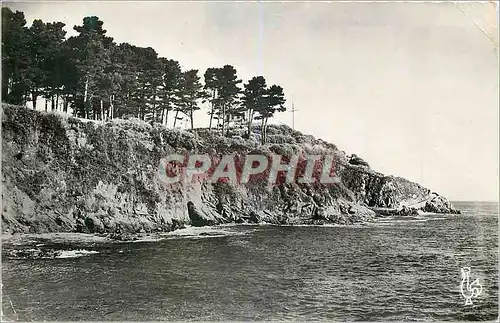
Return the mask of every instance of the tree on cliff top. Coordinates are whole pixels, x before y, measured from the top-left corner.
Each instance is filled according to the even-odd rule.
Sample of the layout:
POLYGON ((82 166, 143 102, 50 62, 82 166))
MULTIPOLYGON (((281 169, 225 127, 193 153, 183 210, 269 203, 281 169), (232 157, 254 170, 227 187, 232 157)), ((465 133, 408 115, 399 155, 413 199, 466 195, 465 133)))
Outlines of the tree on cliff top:
POLYGON ((240 115, 237 105, 239 97, 241 90, 238 85, 242 82, 237 76, 237 71, 233 66, 229 65, 225 65, 221 70, 220 74, 220 78, 218 86, 219 88, 219 113, 222 123, 222 133, 224 136, 225 132, 226 126, 229 127, 229 123, 236 117, 240 115))
POLYGON ((185 114, 190 120, 191 129, 195 128, 194 127, 194 111, 199 110, 198 102, 204 97, 203 87, 200 82, 200 78, 198 75, 198 70, 189 70, 182 73, 181 86, 179 96, 179 104, 176 113, 174 121, 174 128, 178 117, 178 113, 181 112, 185 114))
POLYGON ((256 119, 261 121, 261 140, 263 144, 266 142, 266 135, 268 120, 274 116, 275 112, 281 112, 286 110, 284 106, 285 102, 283 88, 277 85, 273 85, 268 88, 266 84, 266 80, 262 75, 254 77, 245 84, 245 89, 242 101, 242 108, 246 111, 248 124, 248 136, 250 136, 252 130, 251 128, 253 120, 256 119))
POLYGON ((256 76, 251 79, 244 85, 244 89, 242 101, 242 106, 247 115, 247 123, 248 127, 247 132, 248 137, 250 137, 252 130, 252 123, 254 119, 255 113, 262 109, 262 107, 266 105, 266 89, 267 87, 265 78, 262 76, 256 76))
POLYGON ((27 70, 30 63, 28 47, 31 43, 28 35, 24 13, 19 11, 14 12, 6 7, 2 7, 2 97, 4 101, 13 104, 24 104, 26 101, 26 95, 31 81, 27 70))
POLYGON ((112 45, 113 39, 109 37, 105 36, 106 32, 103 28, 103 22, 96 16, 84 17, 82 26, 75 26, 72 28, 80 34, 69 39, 72 44, 77 54, 77 67, 80 72, 81 77, 79 86, 81 98, 83 103, 80 107, 84 109, 78 113, 81 116, 87 118, 93 117, 95 119, 98 112, 93 106, 93 99, 99 96, 98 77, 104 73, 104 68, 110 61, 110 53, 109 49, 112 45))
POLYGON ((160 122, 167 125, 169 112, 175 109, 179 101, 180 90, 180 86, 183 76, 179 62, 172 59, 160 58, 162 73, 162 81, 159 90, 159 108, 161 112, 160 117, 160 122))
POLYGON ((195 111, 199 110, 203 102, 210 102, 210 129, 215 118, 226 136, 232 123, 247 121, 249 135, 254 118, 261 120, 264 129, 269 118, 284 105, 279 98, 283 98, 281 87, 267 89, 263 76, 255 77, 246 83, 242 92, 236 69, 230 65, 208 68, 204 74, 204 88, 195 70, 182 71, 179 62, 160 57, 152 47, 144 48, 125 43, 116 45, 103 27, 105 23, 96 16, 83 17, 82 25, 75 25, 76 36, 65 39, 64 22, 46 23, 38 19, 27 29, 24 13, 2 7, 2 97, 7 103, 24 104, 31 99, 36 110, 38 97, 45 97, 45 107, 50 102, 53 109, 59 107, 59 98, 63 99, 65 112, 70 105, 74 115, 90 119, 102 119, 134 116, 144 120, 167 124, 169 111, 185 114, 190 118, 192 128, 195 111))
POLYGON ((133 95, 138 85, 136 75, 138 67, 135 51, 135 46, 125 43, 121 43, 118 45, 113 47, 111 53, 111 60, 112 68, 111 73, 115 74, 114 82, 118 82, 113 85, 117 87, 116 92, 111 95, 110 100, 111 117, 123 117, 129 115, 135 115, 135 108, 133 102, 133 95))
POLYGON ((212 129, 212 121, 214 116, 222 126, 222 133, 225 133, 226 126, 228 126, 231 120, 240 115, 237 105, 241 91, 239 85, 242 81, 238 78, 236 69, 230 65, 226 65, 221 68, 211 68, 207 69, 204 75, 205 83, 205 89, 207 93, 208 100, 211 104, 209 129, 212 129))
POLYGON ((261 140, 263 144, 266 143, 267 137, 267 133, 268 119, 274 116, 275 112, 282 112, 287 110, 284 106, 286 101, 284 97, 283 88, 277 85, 271 85, 265 92, 262 106, 258 106, 256 110, 258 114, 256 119, 261 120, 261 140))
POLYGON ((146 48, 139 47, 135 47, 135 51, 138 67, 136 75, 137 79, 137 87, 134 96, 135 101, 137 105, 137 117, 143 120, 147 119, 155 119, 157 112, 157 100, 158 88, 162 82, 162 76, 160 62, 158 58, 158 55, 154 49, 150 47, 146 48))
MULTIPOLYGON (((39 95, 42 93, 46 100, 51 100, 51 108, 54 109, 57 105, 59 97, 62 93, 61 88, 64 84, 66 71, 60 68, 63 63, 65 52, 61 49, 65 40, 64 24, 60 22, 46 23, 40 20, 35 20, 32 25, 28 30, 28 34, 31 39, 29 48, 30 64, 28 69, 30 77, 29 89, 34 108, 36 108, 36 102, 39 95)), ((45 107, 47 111, 47 103, 45 107)))
POLYGON ((209 132, 212 127, 212 123, 219 103, 218 96, 218 87, 219 79, 221 78, 220 73, 220 68, 208 68, 204 74, 204 83, 205 81, 204 89, 206 92, 206 97, 210 104, 210 109, 209 113, 210 117, 209 126, 209 132))

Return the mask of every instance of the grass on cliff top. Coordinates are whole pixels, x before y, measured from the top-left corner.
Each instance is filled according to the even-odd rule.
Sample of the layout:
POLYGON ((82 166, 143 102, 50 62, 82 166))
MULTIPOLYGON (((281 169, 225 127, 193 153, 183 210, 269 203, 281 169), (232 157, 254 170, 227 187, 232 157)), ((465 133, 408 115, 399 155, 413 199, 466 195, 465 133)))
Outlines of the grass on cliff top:
MULTIPOLYGON (((346 155, 333 144, 302 133, 286 125, 269 125, 266 145, 262 145, 255 134, 260 132, 260 126, 255 126, 250 138, 246 138, 246 127, 239 129, 230 129, 227 136, 222 136, 218 129, 198 128, 192 130, 172 129, 158 123, 149 123, 136 118, 122 119, 114 119, 107 121, 101 121, 78 118, 59 112, 47 112, 37 111, 18 106, 2 103, 2 117, 11 122, 3 123, 8 133, 15 134, 14 140, 19 144, 25 143, 31 139, 30 134, 36 130, 47 134, 51 128, 54 136, 63 136, 66 129, 78 128, 85 129, 89 133, 94 133, 117 127, 123 136, 134 134, 129 138, 136 138, 139 133, 146 134, 141 139, 149 136, 155 145, 168 145, 177 150, 194 151, 198 153, 214 153, 221 154, 237 152, 246 153, 254 153, 290 155, 302 152, 313 154, 335 153, 339 155, 346 155)), ((69 147, 65 144, 61 149, 61 154, 69 147)), ((49 140, 57 138, 41 138, 49 140)), ((54 142, 62 142, 65 140, 57 140, 54 142)))

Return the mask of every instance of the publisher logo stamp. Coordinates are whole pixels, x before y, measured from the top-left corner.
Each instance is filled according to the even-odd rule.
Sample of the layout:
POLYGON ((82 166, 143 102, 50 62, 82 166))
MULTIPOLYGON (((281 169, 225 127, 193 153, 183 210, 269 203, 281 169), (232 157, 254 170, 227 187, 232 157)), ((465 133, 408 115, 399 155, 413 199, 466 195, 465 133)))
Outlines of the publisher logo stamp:
POLYGON ((471 267, 463 267, 461 270, 462 275, 462 279, 460 287, 461 293, 465 300, 465 305, 473 305, 472 299, 478 297, 482 292, 482 286, 479 282, 479 278, 471 282, 471 267))

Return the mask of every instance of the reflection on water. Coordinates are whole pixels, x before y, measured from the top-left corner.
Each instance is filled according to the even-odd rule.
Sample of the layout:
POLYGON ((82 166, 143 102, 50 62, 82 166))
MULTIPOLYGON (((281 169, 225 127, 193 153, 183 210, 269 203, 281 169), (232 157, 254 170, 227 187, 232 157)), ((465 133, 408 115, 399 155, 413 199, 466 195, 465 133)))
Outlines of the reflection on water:
POLYGON ((498 281, 497 276, 497 203, 456 203, 464 211, 464 215, 450 215, 384 218, 366 225, 350 226, 227 226, 216 228, 190 228, 168 234, 164 240, 114 244, 101 244, 86 248, 99 253, 84 253, 75 258, 29 260, 5 259, 3 263, 3 313, 9 319, 32 320, 267 320, 277 319, 328 320, 489 320, 497 318, 498 281), (461 279, 460 267, 472 266, 472 275, 479 278, 484 290, 471 307, 465 307, 459 288, 461 279))

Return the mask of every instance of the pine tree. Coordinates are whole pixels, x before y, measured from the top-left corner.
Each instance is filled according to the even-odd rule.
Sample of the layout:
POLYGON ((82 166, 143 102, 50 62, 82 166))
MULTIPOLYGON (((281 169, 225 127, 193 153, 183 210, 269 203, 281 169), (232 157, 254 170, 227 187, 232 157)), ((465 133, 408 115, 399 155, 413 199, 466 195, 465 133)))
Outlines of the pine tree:
POLYGON ((4 101, 14 104, 24 104, 31 84, 29 72, 30 63, 29 50, 28 46, 30 42, 27 28, 25 27, 26 21, 23 13, 19 11, 14 12, 6 7, 2 7, 2 97, 4 101))
POLYGON ((265 79, 263 76, 256 76, 251 79, 244 85, 244 89, 242 101, 242 105, 244 110, 247 114, 248 129, 247 130, 247 136, 250 137, 252 130, 252 124, 255 117, 255 113, 260 111, 267 105, 266 99, 267 91, 267 87, 265 79))
POLYGON ((209 130, 211 130, 213 120, 219 105, 218 94, 219 96, 219 84, 221 77, 221 68, 208 68, 204 74, 204 83, 205 83, 204 87, 207 99, 210 103, 210 109, 209 113, 210 117, 209 126, 209 130))
POLYGON ((155 50, 150 47, 146 48, 136 47, 133 49, 135 50, 138 67, 137 72, 137 87, 134 96, 138 108, 137 113, 137 117, 143 120, 147 119, 152 120, 155 116, 155 112, 157 101, 157 96, 158 88, 162 81, 162 77, 159 58, 155 50))
POLYGON ((113 39, 105 36, 106 32, 103 28, 103 22, 97 16, 92 16, 83 18, 83 25, 79 26, 74 26, 74 30, 80 33, 70 41, 72 43, 77 54, 77 67, 80 73, 80 95, 83 102, 76 107, 81 109, 76 111, 81 117, 96 119, 100 111, 95 98, 100 99, 98 84, 99 76, 103 74, 105 66, 110 60, 109 56, 110 52, 109 49, 112 45, 113 39))
POLYGON ((200 82, 200 78, 198 75, 198 70, 189 70, 182 73, 182 77, 180 93, 180 99, 175 118, 174 123, 174 128, 178 117, 178 113, 181 112, 187 116, 190 120, 190 125, 192 130, 194 127, 194 111, 199 110, 198 102, 203 99, 204 95, 203 88, 202 84, 200 82))
POLYGON ((241 90, 238 85, 243 81, 238 79, 236 70, 233 66, 229 65, 225 65, 221 70, 220 75, 219 86, 219 95, 220 113, 222 121, 222 134, 225 134, 226 124, 229 129, 229 122, 235 117, 240 116, 240 111, 237 107, 239 96, 241 90))
POLYGON ((175 109, 179 101, 180 89, 183 76, 179 62, 172 59, 160 58, 162 75, 162 79, 158 94, 159 98, 159 104, 158 108, 161 113, 159 118, 162 124, 167 125, 169 112, 175 109))
POLYGON ((131 45, 128 43, 122 43, 117 46, 114 46, 111 52, 111 59, 112 69, 114 76, 112 77, 115 83, 116 91, 110 98, 110 108, 112 117, 122 117, 134 115, 137 115, 135 102, 134 101, 134 94, 137 90, 138 84, 137 77, 139 66, 136 57, 136 53, 135 46, 131 45))
MULTIPOLYGON (((35 49, 35 55, 38 56, 38 63, 41 63, 42 76, 43 95, 46 100, 50 100, 52 110, 57 109, 63 80, 62 71, 58 66, 61 62, 63 53, 61 48, 65 40, 65 33, 64 29, 65 24, 58 22, 44 24, 40 21, 42 28, 42 33, 38 35, 39 42, 31 41, 32 48, 35 49)), ((33 106, 37 100, 33 98, 33 91, 32 93, 33 106)), ((33 55, 32 62, 32 67, 34 64, 35 58, 33 55)), ((35 35, 31 35, 33 38, 35 35)))
POLYGON ((268 121, 276 111, 283 111, 284 100, 283 89, 276 85, 267 88, 264 76, 251 78, 241 91, 236 69, 229 64, 219 68, 208 68, 204 74, 204 87, 200 82, 197 69, 182 72, 179 62, 172 59, 160 58, 152 47, 144 48, 125 43, 116 45, 103 28, 104 22, 95 16, 85 17, 82 25, 72 27, 78 34, 65 40, 64 22, 45 23, 37 18, 28 29, 23 13, 3 7, 2 12, 2 97, 7 103, 24 104, 29 98, 36 109, 37 99, 41 96, 51 103, 52 109, 57 109, 60 99, 64 101, 63 110, 67 112, 70 104, 74 114, 81 117, 105 120, 111 118, 133 116, 153 122, 161 122, 166 125, 170 111, 176 111, 175 126, 180 114, 188 116, 193 129, 195 111, 200 109, 199 103, 208 101, 210 105, 210 130, 215 118, 222 129, 222 134, 228 135, 230 126, 236 121, 248 120, 248 136, 250 136, 253 119, 261 119, 262 137, 265 143, 268 121))
POLYGON ((211 68, 207 69, 204 75, 205 81, 205 87, 206 95, 211 105, 209 129, 212 127, 212 121, 215 117, 222 126, 222 132, 224 135, 226 127, 233 118, 240 115, 240 111, 236 108, 241 90, 238 85, 243 81, 238 79, 236 69, 230 65, 226 65, 221 68, 211 68))
POLYGON ((256 111, 258 112, 258 117, 261 121, 261 140, 263 144, 267 142, 267 130, 268 122, 269 118, 273 117, 276 112, 282 112, 286 110, 284 106, 286 101, 284 97, 283 89, 281 86, 273 85, 267 89, 264 95, 264 105, 259 107, 256 111))

